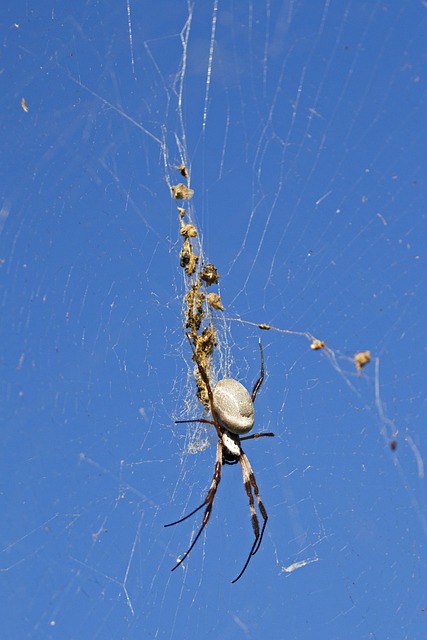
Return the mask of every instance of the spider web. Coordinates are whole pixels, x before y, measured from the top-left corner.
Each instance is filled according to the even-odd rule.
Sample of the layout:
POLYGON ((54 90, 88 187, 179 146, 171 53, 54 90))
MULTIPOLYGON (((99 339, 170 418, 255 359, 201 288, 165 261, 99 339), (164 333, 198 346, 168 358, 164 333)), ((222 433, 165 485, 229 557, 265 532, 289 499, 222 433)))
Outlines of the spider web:
POLYGON ((425 377, 425 209, 426 9, 423 4, 269 2, 158 3, 145 7, 128 0, 107 8, 87 1, 35 9, 19 3, 5 13, 2 137, 5 149, 0 223, 3 333, 3 406, 1 600, 9 607, 3 635, 10 638, 119 638, 284 637, 326 638, 421 637, 425 605, 426 518, 424 465, 425 377), (211 321, 217 334, 210 379, 232 376, 250 389, 259 373, 258 339, 263 340, 267 377, 255 401, 256 431, 273 431, 276 437, 244 443, 269 517, 262 546, 238 584, 232 585, 254 540, 239 466, 224 467, 209 526, 182 567, 170 573, 202 522, 200 515, 172 528, 162 528, 200 504, 212 479, 216 437, 201 425, 174 425, 174 420, 203 416, 203 407, 197 402, 190 348, 185 338, 184 297, 190 284, 179 263, 182 240, 177 204, 199 232, 194 242, 200 265, 212 262, 218 270, 223 312, 206 308, 205 324, 211 321), (182 203, 171 198, 170 187, 185 181, 176 167, 187 166, 193 198, 182 203), (354 356, 369 350, 371 362, 358 371, 354 356), (310 349, 313 338, 326 342, 324 349, 310 349))

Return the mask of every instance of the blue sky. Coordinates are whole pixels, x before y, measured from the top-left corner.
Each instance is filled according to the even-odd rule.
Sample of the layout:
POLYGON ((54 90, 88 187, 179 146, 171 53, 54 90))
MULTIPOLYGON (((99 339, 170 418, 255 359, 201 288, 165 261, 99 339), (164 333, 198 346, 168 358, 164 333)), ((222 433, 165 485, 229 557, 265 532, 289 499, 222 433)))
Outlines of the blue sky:
POLYGON ((0 10, 3 25, 1 114, 2 170, 0 228, 2 373, 0 590, 2 638, 141 638, 325 639, 420 638, 425 634, 427 513, 424 462, 426 451, 426 169, 427 108, 426 7, 420 2, 284 3, 280 2, 142 3, 123 0, 113 3, 76 2, 44 3, 35 8, 19 1, 0 10), (234 376, 250 389, 259 372, 258 338, 263 339, 267 376, 256 400, 256 430, 274 431, 276 437, 245 443, 269 517, 263 544, 239 583, 232 585, 253 542, 249 510, 239 467, 225 467, 209 524, 184 566, 170 573, 201 521, 200 514, 173 528, 163 528, 200 504, 212 479, 216 438, 198 425, 174 425, 174 419, 203 415, 196 400, 189 347, 184 335, 183 300, 188 285, 179 266, 179 219, 168 187, 182 180, 175 167, 185 160, 195 194, 187 208, 199 232, 203 260, 218 267, 224 312, 212 315, 218 334, 214 377, 234 376), (358 374, 352 358, 360 350, 370 350, 372 361, 358 374), (312 351, 301 331, 326 341, 328 351, 312 351), (287 331, 259 331, 259 322, 287 331))

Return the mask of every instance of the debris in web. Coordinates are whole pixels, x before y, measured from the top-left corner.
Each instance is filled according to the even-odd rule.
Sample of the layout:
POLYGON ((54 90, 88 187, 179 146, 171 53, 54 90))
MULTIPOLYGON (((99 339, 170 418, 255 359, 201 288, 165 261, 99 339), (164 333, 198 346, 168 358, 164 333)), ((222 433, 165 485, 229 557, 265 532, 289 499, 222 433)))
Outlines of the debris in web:
POLYGON ((317 339, 315 339, 311 342, 310 347, 313 350, 319 350, 325 348, 326 344, 324 341, 317 339))
MULTIPOLYGON (((193 361, 197 360, 206 372, 209 379, 212 358, 216 345, 216 331, 212 316, 212 311, 223 311, 223 306, 219 293, 207 290, 219 283, 219 276, 217 268, 211 263, 204 264, 200 257, 200 247, 197 228, 190 219, 190 215, 184 207, 178 206, 178 211, 180 226, 180 234, 183 238, 183 242, 180 252, 180 265, 184 270, 186 278, 184 301, 184 310, 185 328, 194 348, 193 361)), ((209 396, 204 382, 197 367, 195 373, 198 399, 205 409, 209 410, 209 396)), ((176 200, 188 200, 193 197, 194 191, 184 184, 180 183, 171 187, 172 196, 176 200)), ((183 163, 176 168, 188 182, 190 178, 187 166, 183 163)))
POLYGON ((279 328, 266 323, 261 323, 253 322, 239 318, 231 318, 224 318, 227 320, 237 322, 254 326, 262 330, 267 331, 273 331, 287 334, 291 335, 304 337, 310 341, 310 348, 315 351, 323 349, 327 350, 326 342, 315 337, 309 332, 299 331, 279 328))
POLYGON ((310 331, 301 331, 276 327, 267 323, 250 321, 237 317, 225 317, 224 320, 231 322, 235 322, 252 326, 264 331, 272 331, 289 335, 302 337, 309 341, 311 351, 321 351, 328 359, 336 371, 343 376, 349 386, 353 388, 352 384, 340 365, 338 361, 350 362, 356 366, 359 375, 365 365, 369 363, 371 359, 371 355, 370 351, 361 351, 356 353, 355 356, 350 358, 337 350, 333 349, 327 345, 326 341, 315 337, 310 331))
POLYGON ((181 183, 178 184, 173 186, 172 185, 171 189, 173 197, 178 200, 181 199, 188 200, 192 198, 194 194, 194 191, 186 186, 185 184, 181 183))
POLYGON ((180 171, 180 173, 184 178, 188 180, 189 176, 188 171, 185 165, 183 163, 176 168, 180 171))
MULTIPOLYGON (((213 312, 225 310, 219 292, 208 290, 212 287, 218 285, 220 278, 217 268, 210 262, 204 262, 200 255, 202 251, 197 228, 186 208, 177 206, 180 225, 180 235, 183 240, 179 255, 181 264, 186 276, 183 314, 185 321, 184 326, 194 348, 193 361, 198 361, 210 378, 212 357, 217 344, 217 339, 213 312)), ((328 357, 334 368, 343 376, 344 372, 338 362, 340 358, 354 363, 359 374, 371 359, 370 351, 359 351, 351 358, 331 349, 323 339, 315 337, 311 332, 279 328, 264 322, 254 322, 236 317, 225 317, 224 320, 251 325, 263 331, 273 331, 290 335, 303 337, 308 340, 310 350, 321 352, 328 357)), ((198 400, 209 412, 209 396, 204 382, 197 366, 195 373, 198 400)), ((190 200, 194 195, 194 191, 185 183, 179 183, 170 187, 174 200, 190 200)), ((190 175, 186 164, 182 163, 176 168, 189 184, 190 175)), ((347 383, 351 385, 347 378, 347 383)))
POLYGON ((209 305, 218 310, 223 310, 223 306, 219 294, 215 293, 209 293, 206 298, 209 305))
POLYGON ((356 364, 356 369, 360 372, 365 365, 368 364, 371 360, 371 355, 370 351, 366 350, 368 351, 361 351, 355 354, 354 358, 355 366, 356 364))

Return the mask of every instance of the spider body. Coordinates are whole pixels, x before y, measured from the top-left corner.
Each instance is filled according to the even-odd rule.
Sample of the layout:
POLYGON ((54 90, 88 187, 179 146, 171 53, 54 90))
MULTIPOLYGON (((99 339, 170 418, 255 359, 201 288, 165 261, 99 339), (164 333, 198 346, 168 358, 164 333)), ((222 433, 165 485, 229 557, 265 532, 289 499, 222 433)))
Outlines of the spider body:
POLYGON ((259 495, 259 491, 253 471, 249 461, 241 446, 241 441, 264 437, 271 437, 275 434, 264 432, 241 436, 252 430, 254 423, 254 402, 258 391, 264 379, 264 360, 262 346, 260 342, 261 368, 260 375, 253 388, 251 396, 241 383, 231 378, 226 378, 218 382, 212 390, 205 370, 198 360, 189 336, 187 334, 196 364, 207 389, 212 416, 212 420, 202 418, 196 419, 175 421, 178 423, 199 422, 213 425, 218 435, 217 450, 214 472, 210 487, 202 504, 182 518, 164 526, 169 527, 184 521, 205 507, 203 521, 189 548, 172 570, 173 571, 186 559, 194 547, 209 520, 214 500, 221 478, 221 472, 223 464, 231 465, 240 463, 242 469, 243 481, 245 489, 249 502, 252 526, 255 538, 243 568, 233 583, 237 582, 245 571, 251 559, 259 549, 268 519, 267 513, 259 495), (263 521, 261 531, 255 507, 254 495, 263 521))
POLYGON ((220 426, 230 432, 239 435, 245 434, 251 431, 254 425, 254 406, 251 397, 246 389, 241 383, 234 379, 224 378, 217 383, 212 391, 215 410, 218 421, 220 426))
POLYGON ((235 464, 239 461, 239 457, 241 453, 240 438, 236 435, 229 431, 225 431, 222 435, 222 442, 223 446, 222 455, 222 459, 223 463, 228 464, 235 464))

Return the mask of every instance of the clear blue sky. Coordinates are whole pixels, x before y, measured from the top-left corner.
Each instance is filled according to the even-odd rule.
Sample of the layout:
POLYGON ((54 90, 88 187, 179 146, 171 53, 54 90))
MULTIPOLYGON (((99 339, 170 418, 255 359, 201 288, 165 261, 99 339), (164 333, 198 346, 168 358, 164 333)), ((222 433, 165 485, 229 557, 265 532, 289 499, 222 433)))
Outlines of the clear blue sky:
POLYGON ((0 565, 0 637, 7 639, 279 639, 354 640, 423 638, 427 624, 426 393, 426 287, 427 9, 422 2, 193 2, 67 2, 18 2, 2 7, 0 239, 1 330, 0 565), (249 509, 238 466, 224 468, 210 523, 184 566, 170 572, 201 520, 201 514, 171 529, 162 527, 199 505, 211 481, 216 438, 196 425, 174 425, 174 419, 203 415, 196 402, 181 309, 186 283, 179 265, 179 222, 168 187, 181 179, 175 168, 185 157, 195 193, 191 207, 206 259, 217 266, 225 312, 214 315, 218 330, 217 375, 231 375, 251 387, 259 372, 258 337, 263 341, 268 376, 256 400, 256 430, 273 431, 277 437, 245 443, 269 517, 263 544, 239 583, 232 585, 253 543, 249 509), (310 333, 327 342, 330 352, 312 352, 306 338, 281 332, 262 332, 249 323, 268 323, 278 328, 310 333), (358 375, 352 360, 358 350, 371 350, 371 363, 358 375))

